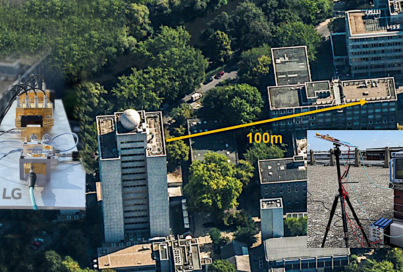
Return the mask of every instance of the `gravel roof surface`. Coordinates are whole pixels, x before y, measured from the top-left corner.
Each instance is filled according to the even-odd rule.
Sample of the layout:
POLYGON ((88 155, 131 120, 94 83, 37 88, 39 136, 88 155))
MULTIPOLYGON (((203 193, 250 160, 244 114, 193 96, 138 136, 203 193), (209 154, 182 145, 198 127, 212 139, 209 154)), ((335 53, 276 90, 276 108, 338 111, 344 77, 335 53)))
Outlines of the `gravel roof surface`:
MULTIPOLYGON (((338 194, 337 174, 337 170, 335 166, 329 166, 317 165, 315 166, 308 166, 307 177, 308 199, 307 203, 308 219, 308 227, 307 231, 308 241, 308 247, 321 247, 322 241, 330 214, 335 195, 338 194), (323 204, 316 201, 323 201, 323 204)), ((352 184, 358 197, 372 222, 374 222, 382 217, 391 219, 393 216, 393 210, 394 194, 393 190, 382 189, 377 187, 368 180, 363 167, 357 167, 351 166, 350 171, 350 178, 352 182, 360 182, 352 184)), ((325 247, 345 247, 344 236, 341 218, 341 206, 339 201, 326 242, 325 247)), ((376 167, 366 167, 368 175, 375 184, 389 189, 389 168, 376 167)), ((352 204, 361 222, 369 239, 369 226, 371 225, 356 198, 350 184, 345 184, 352 204)), ((358 248, 362 247, 356 240, 350 226, 348 224, 349 242, 349 248, 358 248)), ((347 210, 349 218, 356 224, 354 219, 346 203, 347 210)), ((357 238, 361 241, 362 236, 360 231, 356 230, 357 238)), ((372 247, 382 248, 387 246, 375 243, 372 247)), ((341 170, 343 173, 343 166, 341 170)))

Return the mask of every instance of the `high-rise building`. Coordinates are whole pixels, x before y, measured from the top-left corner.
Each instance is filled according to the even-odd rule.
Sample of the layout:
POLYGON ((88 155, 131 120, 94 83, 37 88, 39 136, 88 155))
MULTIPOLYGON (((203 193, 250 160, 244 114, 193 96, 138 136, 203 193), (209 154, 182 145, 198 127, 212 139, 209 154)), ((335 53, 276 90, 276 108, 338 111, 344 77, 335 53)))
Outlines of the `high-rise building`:
POLYGON ((281 198, 272 198, 268 199, 260 199, 260 206, 261 226, 261 230, 262 240, 272 238, 283 237, 284 235, 283 209, 283 203, 281 198))
POLYGON ((116 112, 112 115, 96 116, 98 137, 100 174, 102 193, 105 242, 114 242, 124 240, 127 234, 132 241, 135 234, 137 238, 165 236, 169 235, 169 204, 167 186, 166 156, 162 117, 161 112, 150 112, 130 110, 123 112, 116 112))

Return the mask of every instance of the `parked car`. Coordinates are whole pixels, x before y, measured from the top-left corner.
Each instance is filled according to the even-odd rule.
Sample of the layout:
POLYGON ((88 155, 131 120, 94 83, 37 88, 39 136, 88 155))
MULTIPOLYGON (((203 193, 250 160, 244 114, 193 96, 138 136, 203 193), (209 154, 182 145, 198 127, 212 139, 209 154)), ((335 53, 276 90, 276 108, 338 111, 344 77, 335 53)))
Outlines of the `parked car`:
POLYGON ((200 93, 195 93, 191 95, 192 101, 195 101, 201 98, 202 96, 202 94, 200 93))
POLYGON ((34 246, 38 247, 42 244, 40 243, 36 241, 32 243, 34 246))
POLYGON ((206 79, 203 83, 205 85, 211 82, 212 80, 213 82, 213 77, 210 77, 206 79))
POLYGON ((44 241, 44 239, 40 238, 39 237, 37 241, 41 243, 45 242, 44 241))
POLYGON ((226 73, 224 71, 221 71, 215 75, 214 77, 215 79, 219 79, 226 73))

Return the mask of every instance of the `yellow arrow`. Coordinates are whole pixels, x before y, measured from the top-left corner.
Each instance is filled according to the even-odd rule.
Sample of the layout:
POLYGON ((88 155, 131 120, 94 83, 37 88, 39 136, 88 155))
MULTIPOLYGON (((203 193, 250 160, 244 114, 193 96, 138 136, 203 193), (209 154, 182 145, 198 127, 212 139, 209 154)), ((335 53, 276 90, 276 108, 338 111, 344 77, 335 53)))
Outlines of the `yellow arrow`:
POLYGON ((292 118, 324 112, 358 105, 362 106, 367 103, 367 101, 360 99, 361 101, 352 103, 336 106, 306 112, 278 117, 276 118, 263 120, 249 123, 227 127, 209 131, 192 134, 173 138, 166 139, 166 142, 170 142, 178 140, 192 138, 212 134, 242 128, 252 126, 268 123, 286 119, 292 118))

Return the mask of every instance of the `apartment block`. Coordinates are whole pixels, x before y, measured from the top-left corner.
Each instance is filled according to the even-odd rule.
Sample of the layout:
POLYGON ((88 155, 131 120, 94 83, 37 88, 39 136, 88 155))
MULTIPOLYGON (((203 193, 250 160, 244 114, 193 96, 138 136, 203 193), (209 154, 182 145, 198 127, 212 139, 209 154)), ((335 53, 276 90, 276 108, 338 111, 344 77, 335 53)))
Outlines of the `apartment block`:
POLYGON ((105 242, 115 242, 127 239, 133 240, 135 238, 165 236, 169 235, 169 202, 168 197, 165 142, 163 132, 162 112, 150 112, 130 110, 123 112, 116 112, 112 115, 96 116, 98 137, 100 174, 102 193, 102 201, 104 224, 105 242))

